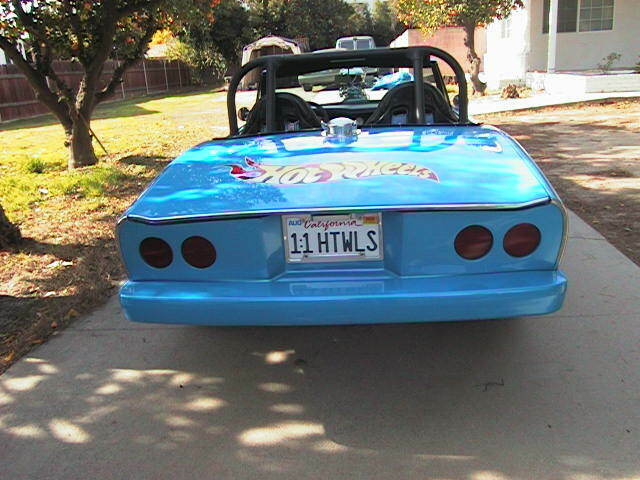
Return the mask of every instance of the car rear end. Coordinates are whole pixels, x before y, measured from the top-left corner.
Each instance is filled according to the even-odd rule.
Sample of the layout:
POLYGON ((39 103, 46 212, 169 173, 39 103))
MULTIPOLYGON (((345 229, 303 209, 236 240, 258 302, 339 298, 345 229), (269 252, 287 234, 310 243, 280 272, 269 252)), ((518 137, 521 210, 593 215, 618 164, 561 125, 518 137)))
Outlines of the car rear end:
MULTIPOLYGON (((120 247, 130 280, 121 289, 121 301, 126 315, 133 321, 214 325, 308 325, 435 321, 481 319, 547 314, 561 308, 566 289, 566 279, 558 267, 566 234, 566 218, 564 208, 549 185, 535 186, 547 195, 519 203, 474 204, 470 202, 409 203, 397 186, 391 191, 399 201, 375 204, 377 188, 393 181, 420 186, 416 192, 444 192, 448 172, 439 167, 441 179, 423 179, 379 176, 374 178, 345 178, 332 185, 352 185, 360 199, 347 206, 326 184, 292 184, 279 186, 251 183, 261 179, 244 174, 244 184, 258 190, 240 190, 234 205, 253 199, 262 208, 267 198, 271 209, 245 207, 237 211, 194 210, 203 200, 176 216, 181 199, 208 194, 200 189, 174 191, 146 199, 146 207, 163 198, 172 215, 145 216, 143 207, 131 209, 118 226, 120 247), (326 192, 325 200, 295 207, 302 202, 288 202, 297 191, 305 198, 317 198, 316 193, 326 192)), ((489 170, 486 184, 476 183, 475 190, 502 187, 489 170)), ((210 190, 211 195, 225 196, 231 187, 242 188, 231 181, 221 190, 210 190)), ((532 182, 522 174, 512 188, 522 190, 532 182)), ((448 161, 455 162, 456 147, 451 147, 448 161)), ((458 175, 451 175, 451 189, 455 192, 458 175)), ((524 172, 536 167, 523 164, 524 172)), ((195 173, 194 162, 186 162, 195 173)), ((432 158, 447 157, 441 152, 432 158)))

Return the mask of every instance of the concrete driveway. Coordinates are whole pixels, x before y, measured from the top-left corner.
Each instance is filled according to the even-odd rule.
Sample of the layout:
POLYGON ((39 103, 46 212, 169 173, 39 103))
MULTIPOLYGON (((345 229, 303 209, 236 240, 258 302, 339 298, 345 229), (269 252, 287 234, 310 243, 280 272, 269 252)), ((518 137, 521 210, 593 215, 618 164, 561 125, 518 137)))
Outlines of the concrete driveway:
POLYGON ((80 321, 12 367, 0 380, 0 479, 467 479, 472 480, 541 479, 582 480, 640 478, 640 269, 574 216, 564 267, 571 280, 568 302, 560 313, 547 317, 496 321, 411 325, 310 328, 199 328, 129 324, 121 316, 116 299, 90 317, 80 321))

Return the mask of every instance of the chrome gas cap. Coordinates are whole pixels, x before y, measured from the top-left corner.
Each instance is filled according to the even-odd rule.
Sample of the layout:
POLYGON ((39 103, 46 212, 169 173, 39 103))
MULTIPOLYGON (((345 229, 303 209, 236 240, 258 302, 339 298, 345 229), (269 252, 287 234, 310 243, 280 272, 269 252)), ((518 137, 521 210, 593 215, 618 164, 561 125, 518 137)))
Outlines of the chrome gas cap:
POLYGON ((327 123, 323 123, 324 132, 327 138, 347 141, 349 140, 356 139, 358 134, 357 125, 357 121, 344 117, 339 117, 331 120, 327 123))

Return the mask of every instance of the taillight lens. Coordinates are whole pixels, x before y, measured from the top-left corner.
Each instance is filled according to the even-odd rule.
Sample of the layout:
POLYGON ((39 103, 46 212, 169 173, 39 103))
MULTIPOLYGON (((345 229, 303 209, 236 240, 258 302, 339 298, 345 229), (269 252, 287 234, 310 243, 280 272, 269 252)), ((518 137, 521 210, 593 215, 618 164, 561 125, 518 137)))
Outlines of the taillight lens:
POLYGON ((490 250, 493 244, 493 237, 491 233, 487 228, 477 225, 472 225, 461 230, 457 235, 455 239, 454 246, 457 254, 463 258, 470 260, 478 259, 486 255, 490 250))
POLYGON ((157 268, 164 268, 171 264, 173 258, 173 254, 170 245, 165 241, 159 238, 150 237, 145 239, 140 243, 139 250, 141 256, 148 265, 157 268))
POLYGON ((541 239, 541 234, 539 230, 535 225, 528 223, 521 223, 511 228, 505 235, 503 244, 505 252, 514 257, 524 257, 534 252, 540 243, 541 239))
POLYGON ((208 240, 199 236, 194 236, 186 239, 182 245, 182 254, 185 261, 195 268, 206 268, 212 265, 216 260, 217 256, 216 251, 212 243, 208 240))

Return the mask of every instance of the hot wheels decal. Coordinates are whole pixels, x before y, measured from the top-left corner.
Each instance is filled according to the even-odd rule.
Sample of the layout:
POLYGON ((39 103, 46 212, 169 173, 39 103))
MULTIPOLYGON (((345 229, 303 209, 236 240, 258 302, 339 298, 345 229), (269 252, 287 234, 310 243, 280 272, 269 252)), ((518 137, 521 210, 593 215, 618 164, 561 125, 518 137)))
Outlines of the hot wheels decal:
POLYGON ((280 185, 323 183, 341 180, 356 180, 374 176, 391 175, 397 175, 412 176, 439 182, 437 174, 428 168, 409 162, 379 161, 355 161, 312 163, 297 165, 261 164, 245 156, 246 166, 238 164, 227 164, 231 169, 230 174, 236 178, 247 182, 280 185))

